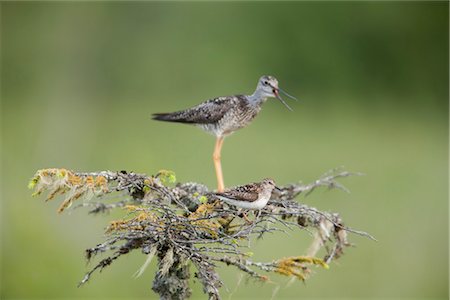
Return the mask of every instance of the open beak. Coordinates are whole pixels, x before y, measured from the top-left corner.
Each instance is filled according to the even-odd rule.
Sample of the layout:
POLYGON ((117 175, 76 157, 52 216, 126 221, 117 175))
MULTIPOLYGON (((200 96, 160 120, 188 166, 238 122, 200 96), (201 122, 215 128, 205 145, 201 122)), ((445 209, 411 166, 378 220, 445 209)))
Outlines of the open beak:
POLYGON ((288 97, 296 101, 297 101, 299 100, 295 97, 289 94, 285 91, 280 88, 278 88, 279 91, 288 97))
POLYGON ((293 111, 291 107, 282 99, 279 93, 279 91, 283 92, 284 94, 284 91, 279 89, 280 88, 273 88, 273 90, 275 97, 279 100, 291 111, 293 111))

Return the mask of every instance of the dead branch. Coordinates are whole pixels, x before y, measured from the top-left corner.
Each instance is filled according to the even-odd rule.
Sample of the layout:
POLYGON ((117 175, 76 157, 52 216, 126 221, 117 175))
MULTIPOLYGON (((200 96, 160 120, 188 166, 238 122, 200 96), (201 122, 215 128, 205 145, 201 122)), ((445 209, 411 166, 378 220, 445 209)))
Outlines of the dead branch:
POLYGON ((141 275, 153 257, 157 257, 158 265, 152 289, 163 299, 187 299, 191 293, 189 285, 189 261, 198 269, 195 275, 203 285, 203 289, 210 299, 220 299, 219 289, 222 283, 216 269, 216 263, 232 266, 258 280, 267 281, 270 277, 259 272, 276 273, 304 280, 309 276, 312 265, 327 268, 331 261, 340 257, 344 252, 344 248, 350 245, 347 236, 349 232, 372 238, 369 234, 346 227, 338 214, 321 211, 293 200, 300 194, 307 195, 319 187, 336 188, 348 191, 337 179, 358 174, 336 169, 328 172, 310 184, 288 184, 273 193, 268 205, 256 213, 251 224, 241 219, 241 212, 234 207, 220 203, 211 197, 206 186, 192 182, 175 184, 174 172, 162 171, 153 176, 123 171, 118 172, 108 171, 85 173, 71 171, 64 169, 44 169, 37 172, 30 182, 29 187, 34 190, 33 195, 47 194, 47 200, 63 198, 57 212, 62 213, 76 203, 73 208, 88 207, 91 214, 105 213, 115 209, 125 209, 124 219, 111 221, 106 230, 106 241, 86 250, 86 259, 91 260, 100 253, 107 253, 107 257, 101 260, 84 276, 79 285, 89 281, 93 273, 107 267, 122 256, 138 249, 147 256, 147 260, 137 274, 141 275), (306 230, 313 235, 313 240, 305 255, 279 259, 271 262, 256 262, 251 260, 252 252, 248 251, 248 243, 254 238, 260 238, 268 233, 287 232, 296 229, 306 230), (325 256, 321 259, 316 257, 320 249, 325 249, 325 256))

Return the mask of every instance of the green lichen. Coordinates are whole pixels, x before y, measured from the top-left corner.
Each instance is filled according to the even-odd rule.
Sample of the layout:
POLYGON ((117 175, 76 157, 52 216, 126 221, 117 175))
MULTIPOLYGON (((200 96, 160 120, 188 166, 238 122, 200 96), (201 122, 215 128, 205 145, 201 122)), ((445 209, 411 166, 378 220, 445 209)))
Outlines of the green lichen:
POLYGON ((158 176, 163 184, 170 183, 175 183, 176 181, 176 177, 175 172, 168 170, 161 170, 158 172, 158 176))
POLYGON ((37 176, 34 177, 29 181, 28 186, 29 189, 34 189, 36 185, 39 181, 39 177, 37 176))
POLYGON ((199 197, 198 200, 200 203, 205 204, 208 200, 209 199, 205 196, 203 195, 199 197))

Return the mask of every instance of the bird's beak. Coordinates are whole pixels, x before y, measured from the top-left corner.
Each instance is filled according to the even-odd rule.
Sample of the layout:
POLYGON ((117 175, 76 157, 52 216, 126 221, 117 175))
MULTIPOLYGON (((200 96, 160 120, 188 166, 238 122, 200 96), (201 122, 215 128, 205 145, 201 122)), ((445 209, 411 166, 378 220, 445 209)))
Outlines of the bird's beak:
POLYGON ((281 189, 276 186, 275 185, 274 189, 280 192, 283 191, 281 189))
POLYGON ((299 100, 295 97, 289 94, 285 91, 280 88, 278 88, 278 90, 288 97, 296 101, 297 101, 299 100))
POLYGON ((275 97, 281 102, 291 111, 293 111, 291 107, 284 101, 280 95, 280 92, 287 96, 288 97, 297 101, 299 100, 293 96, 289 94, 283 90, 277 87, 276 89, 274 86, 273 90, 275 97))

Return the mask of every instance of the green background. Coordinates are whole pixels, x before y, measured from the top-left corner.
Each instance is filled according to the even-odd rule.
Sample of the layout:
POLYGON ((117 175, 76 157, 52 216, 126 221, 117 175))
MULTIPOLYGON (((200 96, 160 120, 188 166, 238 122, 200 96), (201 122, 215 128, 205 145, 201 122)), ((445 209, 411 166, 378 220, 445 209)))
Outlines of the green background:
MULTIPOLYGON (((109 220, 121 215, 88 216, 82 209, 61 215, 56 214, 57 201, 45 204, 42 198, 31 198, 26 184, 38 168, 61 167, 85 171, 125 169, 153 174, 162 168, 174 170, 180 181, 199 181, 214 189, 215 179, 211 157, 215 139, 194 127, 151 121, 150 113, 172 111, 192 106, 212 97, 237 93, 252 93, 260 76, 266 74, 277 77, 282 88, 302 100, 298 103, 289 101, 295 112, 290 112, 276 100, 270 100, 252 124, 225 140, 222 157, 226 185, 231 186, 273 177, 280 185, 301 180, 308 183, 329 169, 341 166, 367 175, 341 180, 353 193, 321 190, 298 200, 320 209, 338 212, 349 226, 370 232, 378 242, 350 234, 350 240, 357 245, 327 270, 319 269, 305 285, 277 275, 270 276, 274 283, 264 284, 244 279, 236 289, 239 276, 234 268, 220 267, 220 273, 226 285, 222 290, 223 299, 270 299, 277 287, 276 299, 321 298, 448 298, 448 292, 448 2, 312 2, 183 3, 135 2, 59 3, 1 2, 1 113, 2 133, 1 298, 43 299, 70 298, 156 298, 151 289, 154 265, 139 279, 131 277, 145 258, 138 252, 123 258, 92 278, 92 282, 80 289, 75 286, 87 270, 82 251, 101 241, 104 228, 109 220)), ((255 259, 265 261, 303 253, 311 239, 306 232, 294 232, 290 235, 269 236, 254 245, 255 259)), ((204 299, 200 286, 195 283, 193 298, 204 299)))

